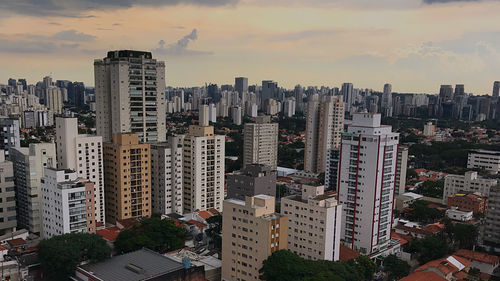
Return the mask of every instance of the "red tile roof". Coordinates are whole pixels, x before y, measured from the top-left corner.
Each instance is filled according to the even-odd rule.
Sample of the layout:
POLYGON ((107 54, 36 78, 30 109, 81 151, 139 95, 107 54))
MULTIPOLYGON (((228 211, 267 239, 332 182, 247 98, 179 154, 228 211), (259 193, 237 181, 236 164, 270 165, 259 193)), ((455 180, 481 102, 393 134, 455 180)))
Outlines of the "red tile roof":
MULTIPOLYGON (((457 272, 462 271, 446 259, 449 258, 447 257, 431 261, 417 268, 415 271, 426 271, 430 268, 433 268, 443 273, 443 275, 454 274, 459 273, 457 272)), ((466 267, 468 267, 471 263, 471 262, 465 259, 455 255, 453 255, 448 257, 451 257, 452 257, 466 267)))
POLYGON ((472 261, 478 261, 484 263, 492 264, 496 264, 500 262, 500 257, 483 253, 473 251, 464 249, 459 249, 461 250, 456 251, 454 255, 456 255, 472 261))
POLYGON ((396 239, 400 241, 400 245, 404 245, 408 243, 412 238, 411 236, 400 234, 395 232, 391 232, 391 237, 392 239, 396 239))
POLYGON ((24 239, 20 238, 15 238, 17 239, 13 239, 6 242, 12 247, 16 247, 21 246, 26 244, 26 241, 24 239))
POLYGON ((104 238, 104 239, 108 241, 113 242, 115 241, 117 237, 120 232, 120 229, 117 227, 115 226, 107 228, 97 230, 96 233, 97 234, 104 238))
POLYGON ((350 260, 355 259, 361 255, 357 252, 348 247, 341 244, 340 247, 339 259, 344 262, 346 262, 350 260))
POLYGON ((3 251, 8 249, 6 248, 1 245, 0 246, 0 251, 3 251))
POLYGON ((189 220, 188 223, 193 224, 199 228, 202 229, 206 227, 206 225, 195 220, 189 220))
POLYGON ((445 281, 447 280, 434 272, 415 272, 399 280, 400 281, 445 281))
POLYGON ((206 220, 211 217, 212 217, 212 214, 208 213, 210 212, 204 211, 198 211, 198 215, 205 220, 206 220))
POLYGON ((208 211, 213 215, 219 214, 219 212, 214 208, 210 208, 208 211))

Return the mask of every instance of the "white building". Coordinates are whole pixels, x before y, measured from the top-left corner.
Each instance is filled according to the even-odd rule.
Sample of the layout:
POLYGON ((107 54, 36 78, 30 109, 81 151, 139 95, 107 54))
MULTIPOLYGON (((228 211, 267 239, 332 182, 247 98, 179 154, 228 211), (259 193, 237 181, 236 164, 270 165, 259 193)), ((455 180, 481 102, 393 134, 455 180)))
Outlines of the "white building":
POLYGON ((362 253, 373 254, 389 246, 392 218, 393 199, 395 184, 397 149, 399 141, 399 134, 392 132, 391 126, 381 125, 381 114, 357 113, 353 115, 352 125, 348 126, 348 132, 343 134, 341 146, 339 169, 340 183, 337 190, 339 202, 343 205, 342 241, 345 245, 362 253))
POLYGON ((500 170, 500 151, 494 151, 478 149, 479 150, 473 150, 469 151, 468 157, 467 168, 470 169, 483 169, 497 175, 500 170))
POLYGON ((77 118, 66 118, 58 117, 56 120, 56 143, 57 167, 60 169, 68 169, 76 171, 79 178, 88 179, 94 183, 95 209, 95 219, 100 222, 105 223, 105 207, 103 153, 102 136, 95 136, 78 134, 78 122, 77 118))
POLYGON ((457 221, 465 222, 469 221, 473 219, 473 211, 462 211, 457 208, 459 207, 450 207, 452 208, 446 210, 446 216, 451 219, 457 221))
POLYGON ((242 108, 240 106, 236 106, 232 108, 232 119, 234 124, 237 125, 241 125, 242 123, 242 108))
POLYGON ((287 249, 309 260, 325 260, 336 261, 339 259, 342 215, 342 205, 339 205, 333 194, 329 196, 324 194, 324 186, 308 186, 302 185, 302 195, 294 195, 282 198, 281 203, 281 213, 289 218, 288 225, 288 244, 287 249))
POLYGON ((162 142, 166 140, 166 119, 165 80, 165 63, 152 58, 152 54, 148 52, 125 50, 109 51, 105 59, 94 60, 96 109, 96 122, 97 134, 103 137, 103 142, 111 142, 113 133, 135 133, 139 135, 140 142, 162 142))
POLYGON ((151 144, 151 194, 152 211, 161 214, 169 214, 173 213, 182 214, 183 212, 183 136, 170 136, 166 143, 151 144))
POLYGON ((259 116, 255 118, 255 123, 245 123, 243 133, 244 137, 243 160, 243 166, 254 164, 261 164, 269 166, 276 171, 277 167, 278 137, 278 124, 269 122, 271 121, 269 116, 259 116))
POLYGON ((435 124, 434 126, 432 122, 429 122, 424 125, 424 129, 423 132, 424 136, 429 137, 434 137, 436 133, 436 129, 435 124))
POLYGON ((45 100, 45 104, 49 110, 50 109, 54 114, 62 114, 62 110, 63 102, 62 98, 61 89, 57 87, 50 87, 46 90, 46 94, 47 96, 45 100))
POLYGON ((0 150, 5 150, 5 158, 9 160, 9 152, 11 148, 20 147, 20 125, 19 120, 14 118, 10 118, 0 117, 0 150))
POLYGON ((33 143, 27 148, 23 147, 11 149, 11 160, 14 165, 14 180, 16 185, 17 207, 18 226, 34 233, 40 233, 42 229, 42 205, 41 180, 44 176, 44 168, 55 168, 56 164, 56 149, 54 143, 33 143))
POLYGON ((462 175, 455 175, 451 174, 446 176, 445 179, 443 195, 443 204, 446 205, 449 196, 452 196, 458 193, 474 193, 479 192, 482 196, 489 197, 490 189, 499 182, 495 179, 483 178, 479 176, 477 172, 469 171, 462 175))
POLYGON ((392 91, 392 85, 390 84, 385 84, 384 87, 383 96, 382 94, 381 108, 383 116, 390 117, 392 117, 393 113, 392 91))
POLYGON ((296 103, 295 98, 288 98, 284 103, 284 107, 283 112, 284 116, 289 117, 291 117, 295 115, 296 107, 296 103))
POLYGON ((398 147, 397 166, 396 178, 395 191, 395 195, 397 195, 405 193, 406 181, 407 176, 408 156, 408 147, 400 146, 398 147))
POLYGON ((184 186, 183 190, 184 194, 183 202, 184 206, 184 213, 189 213, 198 210, 206 210, 212 208, 222 211, 222 203, 224 199, 225 140, 225 136, 215 135, 213 126, 204 126, 190 125, 188 134, 184 137, 184 186))
POLYGON ((334 149, 339 147, 344 125, 344 111, 345 105, 341 97, 325 97, 320 101, 318 96, 315 94, 307 104, 306 113, 306 134, 304 164, 304 170, 310 172, 319 173, 324 172, 327 161, 326 157, 329 150, 334 149))
POLYGON ((95 233, 96 229, 96 223, 94 217, 94 186, 92 182, 78 177, 76 172, 69 170, 59 170, 51 168, 45 168, 45 175, 42 181, 41 187, 42 193, 42 219, 43 223, 42 232, 42 237, 46 239, 59 235, 70 233, 95 233))
POLYGON ((250 117, 257 117, 258 115, 258 108, 257 104, 253 103, 247 103, 246 110, 246 115, 248 115, 250 117))
POLYGON ((210 103, 208 107, 208 117, 209 121, 214 123, 217 122, 217 109, 215 105, 216 104, 210 103))
POLYGON ((11 233, 16 230, 17 225, 16 218, 16 193, 15 186, 14 177, 13 162, 6 160, 4 150, 0 150, 0 210, 0 234, 11 233))

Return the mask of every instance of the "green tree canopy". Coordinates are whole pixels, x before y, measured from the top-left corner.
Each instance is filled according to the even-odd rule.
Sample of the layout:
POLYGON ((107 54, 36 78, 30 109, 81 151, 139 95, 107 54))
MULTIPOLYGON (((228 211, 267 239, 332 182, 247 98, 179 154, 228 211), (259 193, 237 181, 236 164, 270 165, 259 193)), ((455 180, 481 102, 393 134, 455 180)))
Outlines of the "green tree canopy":
POLYGON ((102 261, 110 257, 111 249, 103 238, 95 234, 76 233, 72 234, 65 234, 41 241, 38 247, 38 255, 41 263, 41 267, 48 280, 60 281, 66 281, 75 272, 77 265, 83 261, 88 261, 93 263, 102 261))
POLYGON ((163 220, 157 217, 153 217, 142 220, 141 224, 137 225, 130 229, 120 232, 115 242, 114 246, 117 253, 125 253, 134 251, 145 247, 158 252, 162 253, 182 248, 184 246, 185 230, 181 227, 176 226, 174 222, 170 220, 163 220))
POLYGON ((384 270, 388 275, 388 279, 389 281, 398 280, 408 275, 410 271, 410 266, 407 262, 400 259, 394 255, 388 255, 383 261, 384 270))
POLYGON ((413 253, 418 253, 418 261, 422 264, 429 262, 429 261, 441 258, 448 254, 450 252, 450 248, 448 244, 442 239, 438 236, 434 235, 435 236, 429 236, 425 238, 421 239, 412 239, 409 244, 409 251, 413 253))
POLYGON ((445 212, 437 209, 428 207, 429 202, 421 200, 417 200, 410 206, 411 210, 407 212, 406 217, 407 218, 412 221, 416 221, 424 223, 433 223, 439 220, 445 216, 445 212))

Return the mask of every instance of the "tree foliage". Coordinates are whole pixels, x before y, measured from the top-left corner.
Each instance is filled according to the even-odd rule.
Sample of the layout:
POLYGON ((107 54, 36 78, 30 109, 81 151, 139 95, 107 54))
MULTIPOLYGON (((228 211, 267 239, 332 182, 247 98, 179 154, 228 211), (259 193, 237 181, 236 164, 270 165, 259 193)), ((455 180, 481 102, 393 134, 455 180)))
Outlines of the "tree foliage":
POLYGON ((424 182, 420 185, 418 187, 417 192, 425 196, 435 198, 442 198, 443 194, 444 186, 444 179, 440 179, 442 180, 435 180, 437 181, 429 180, 424 182))
POLYGON ((411 267, 410 266, 407 262, 400 259, 394 255, 390 255, 385 258, 383 262, 384 270, 388 275, 388 280, 390 281, 394 280, 398 280, 408 275, 410 271, 411 267))
POLYGON ((413 253, 418 253, 418 261, 422 264, 429 262, 429 261, 441 258, 448 254, 450 252, 450 248, 446 241, 442 239, 438 236, 434 235, 435 236, 429 236, 422 239, 413 239, 409 242, 408 250, 413 253))
POLYGON ((347 263, 341 262, 323 261, 313 261, 304 259, 289 251, 285 250, 281 250, 274 253, 263 262, 263 266, 260 271, 262 280, 275 281, 353 281, 372 280, 376 267, 375 263, 365 256, 360 257, 347 263))
POLYGON ((445 216, 445 212, 437 209, 428 207, 429 204, 430 203, 422 200, 417 200, 410 206, 410 210, 406 214, 406 218, 412 221, 416 221, 424 223, 433 223, 439 220, 445 216))
POLYGON ((111 249, 103 238, 94 234, 76 233, 71 234, 65 234, 41 241, 38 247, 38 255, 41 263, 41 267, 48 280, 61 281, 66 281, 75 272, 77 265, 83 261, 88 261, 93 263, 102 261, 110 257, 111 249))
POLYGON ((115 242, 114 246, 117 253, 125 253, 141 249, 141 248, 145 247, 158 252, 163 253, 181 248, 184 246, 185 230, 181 227, 176 226, 174 222, 170 220, 163 220, 156 217, 151 217, 143 220, 140 225, 137 225, 130 229, 120 232, 115 242))

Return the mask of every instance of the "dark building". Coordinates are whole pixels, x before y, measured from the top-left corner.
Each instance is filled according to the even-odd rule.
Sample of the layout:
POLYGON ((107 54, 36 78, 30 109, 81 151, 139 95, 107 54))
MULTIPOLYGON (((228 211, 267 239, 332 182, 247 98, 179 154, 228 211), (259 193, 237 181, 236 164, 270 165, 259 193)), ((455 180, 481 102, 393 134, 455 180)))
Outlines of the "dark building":
POLYGON ((328 152, 327 159, 325 174, 325 190, 332 190, 336 191, 337 190, 338 178, 338 170, 339 160, 340 154, 338 149, 333 149, 328 152))
POLYGON ((243 200, 245 200, 245 196, 253 196, 261 194, 267 195, 275 197, 276 193, 276 173, 269 166, 258 164, 251 164, 240 170, 235 172, 231 175, 227 175, 227 190, 228 198, 243 200))
POLYGON ((85 86, 83 82, 73 82, 72 85, 72 89, 71 94, 70 96, 70 92, 68 89, 68 97, 70 101, 70 102, 79 107, 81 107, 85 105, 85 86))
POLYGON ((144 249, 114 257, 106 261, 95 264, 87 264, 79 266, 76 270, 75 277, 70 278, 75 281, 121 281, 125 280, 130 281, 205 281, 205 272, 203 266, 195 267, 190 265, 190 263, 187 259, 183 264, 148 249, 144 249))
POLYGON ((218 103, 220 100, 221 99, 221 95, 218 87, 217 84, 209 84, 207 88, 207 94, 210 99, 211 97, 211 102, 214 103, 218 103))
POLYGON ((235 90, 241 95, 245 92, 249 91, 248 90, 248 78, 244 77, 236 77, 235 80, 235 90))

